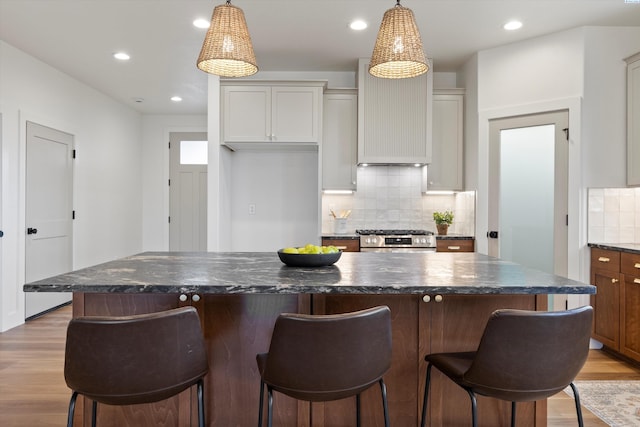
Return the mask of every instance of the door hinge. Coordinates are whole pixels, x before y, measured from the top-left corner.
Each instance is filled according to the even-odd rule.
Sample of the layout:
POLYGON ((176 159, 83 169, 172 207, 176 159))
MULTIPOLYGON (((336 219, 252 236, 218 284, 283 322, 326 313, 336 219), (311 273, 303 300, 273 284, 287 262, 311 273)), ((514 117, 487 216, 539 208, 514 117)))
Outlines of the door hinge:
POLYGON ((72 158, 75 159, 76 157, 76 149, 73 149, 72 152, 72 158))
POLYGON ((75 220, 75 210, 72 210, 72 220, 75 220))
POLYGON ((170 186, 171 185, 170 180, 169 178, 168 182, 168 186, 170 186))
POLYGON ((168 146, 169 150, 171 147, 170 146, 170 142, 168 142, 168 146))
POLYGON ((565 134, 567 142, 568 140, 569 142, 569 128, 564 128, 562 129, 565 134))
POLYGON ((569 225, 568 214, 566 216, 566 225, 568 226, 569 225))
POLYGON ((171 221, 170 215, 168 218, 168 223, 172 222, 171 221))

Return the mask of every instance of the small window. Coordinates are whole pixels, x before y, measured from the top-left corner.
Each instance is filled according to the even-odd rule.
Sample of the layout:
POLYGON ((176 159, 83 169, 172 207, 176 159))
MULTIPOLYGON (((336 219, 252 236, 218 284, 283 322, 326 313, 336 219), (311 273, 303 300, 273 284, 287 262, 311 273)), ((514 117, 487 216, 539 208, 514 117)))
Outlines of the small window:
POLYGON ((185 165, 208 165, 208 141, 180 141, 180 164, 185 165))

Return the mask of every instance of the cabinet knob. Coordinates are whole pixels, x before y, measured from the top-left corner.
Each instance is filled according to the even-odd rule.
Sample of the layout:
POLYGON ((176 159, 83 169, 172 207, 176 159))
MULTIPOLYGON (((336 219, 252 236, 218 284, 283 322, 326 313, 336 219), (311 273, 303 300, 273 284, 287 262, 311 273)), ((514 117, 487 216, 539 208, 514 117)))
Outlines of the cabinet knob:
POLYGON ((422 299, 423 301, 423 302, 427 303, 431 301, 431 297, 428 295, 424 295, 422 299))
POLYGON ((612 278, 611 281, 612 284, 615 284, 619 282, 619 280, 614 278, 612 278))
POLYGON ((434 299, 438 303, 443 301, 443 299, 442 295, 436 295, 434 299))
POLYGON ((600 257, 599 256, 598 261, 601 262, 605 263, 610 262, 610 259, 607 257, 600 257))
POLYGON ((633 283, 638 284, 640 284, 640 280, 639 278, 635 278, 633 281, 633 283))
POLYGON ((187 295, 183 294, 182 293, 179 297, 179 300, 182 302, 186 302, 188 298, 187 295))
POLYGON ((640 269, 640 263, 635 263, 634 266, 634 268, 639 269, 640 269))
POLYGON ((196 302, 200 301, 201 297, 197 294, 194 294, 192 297, 192 301, 196 302))

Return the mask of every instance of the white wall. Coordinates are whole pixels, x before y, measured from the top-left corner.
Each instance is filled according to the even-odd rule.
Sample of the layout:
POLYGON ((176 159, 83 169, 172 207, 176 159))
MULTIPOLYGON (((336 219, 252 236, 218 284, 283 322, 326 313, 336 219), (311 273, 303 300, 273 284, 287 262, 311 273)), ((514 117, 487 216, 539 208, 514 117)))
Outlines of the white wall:
POLYGON ((142 228, 143 250, 148 251, 164 251, 169 250, 169 189, 168 185, 169 175, 169 153, 168 144, 170 132, 207 132, 207 115, 144 115, 143 119, 142 164, 142 228))
MULTIPOLYGON (((587 219, 587 185, 624 185, 625 143, 624 135, 625 97, 624 58, 640 50, 640 28, 585 27, 479 52, 477 56, 478 119, 477 152, 475 159, 469 159, 473 164, 467 167, 467 173, 477 165, 478 210, 477 221, 478 251, 486 253, 487 241, 485 235, 487 228, 488 160, 488 123, 489 119, 567 108, 570 113, 569 186, 569 277, 588 282, 587 219)), ((468 83, 474 78, 466 72, 463 76, 468 83)))
POLYGON ((584 187, 626 187, 626 63, 624 59, 640 51, 640 27, 588 27, 585 31, 584 80, 582 128, 582 141, 584 149, 583 166, 583 179, 584 187))
POLYGON ((291 246, 302 246, 308 243, 320 244, 318 209, 318 151, 287 151, 266 149, 261 151, 239 151, 232 154, 230 158, 231 183, 230 200, 220 201, 229 204, 231 211, 231 251, 275 251, 280 248, 291 246), (255 214, 249 214, 249 204, 255 205, 255 214))
POLYGON ((1 227, 5 235, 0 241, 2 248, 2 279, 0 287, 0 330, 5 330, 24 322, 24 294, 22 290, 25 276, 25 196, 24 192, 25 170, 25 121, 29 120, 73 134, 78 156, 74 163, 74 208, 77 216, 73 224, 74 268, 79 268, 139 252, 142 247, 142 204, 140 199, 142 176, 142 119, 140 114, 0 40, 0 108, 2 115, 2 158, 1 227))

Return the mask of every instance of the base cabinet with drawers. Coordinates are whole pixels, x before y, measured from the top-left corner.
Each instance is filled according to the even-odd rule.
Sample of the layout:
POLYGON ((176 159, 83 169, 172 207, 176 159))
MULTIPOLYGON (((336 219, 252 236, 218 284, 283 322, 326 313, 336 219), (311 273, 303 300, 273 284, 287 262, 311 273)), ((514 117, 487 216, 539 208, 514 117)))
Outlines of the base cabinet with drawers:
POLYGON ((614 250, 595 248, 591 248, 591 284, 597 287, 597 293, 591 296, 591 303, 594 308, 593 338, 601 342, 605 347, 640 363, 640 254, 614 250))

